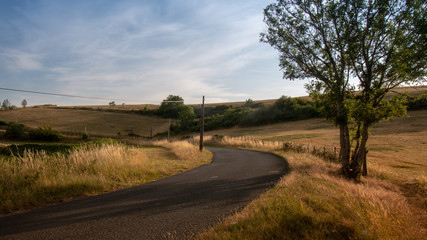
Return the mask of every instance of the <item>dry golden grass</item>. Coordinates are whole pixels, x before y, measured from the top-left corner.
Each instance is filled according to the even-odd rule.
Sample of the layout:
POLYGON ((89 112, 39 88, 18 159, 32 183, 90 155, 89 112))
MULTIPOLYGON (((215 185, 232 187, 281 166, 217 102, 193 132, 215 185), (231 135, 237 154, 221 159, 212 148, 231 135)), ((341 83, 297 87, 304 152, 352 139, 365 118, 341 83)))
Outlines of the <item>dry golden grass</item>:
POLYGON ((61 108, 68 108, 72 109, 77 108, 87 108, 97 110, 120 110, 124 111, 143 110, 144 108, 151 109, 155 109, 159 108, 160 105, 152 104, 129 104, 121 105, 123 104, 118 104, 114 106, 106 105, 96 105, 76 106, 61 106, 61 108))
MULTIPOLYGON (((200 238, 203 239, 291 239, 295 238, 318 239, 427 239, 427 160, 425 152, 427 141, 427 110, 409 112, 407 118, 397 118, 378 124, 372 129, 368 145, 368 163, 369 177, 363 179, 363 184, 355 184, 339 177, 337 173, 340 166, 320 160, 310 155, 293 153, 279 153, 287 159, 293 171, 282 179, 276 187, 251 204, 244 210, 200 238), (332 230, 336 232, 341 229, 342 234, 331 234, 332 230), (327 209, 329 213, 324 213, 321 209, 327 209), (323 228, 318 230, 320 224, 323 228)), ((277 124, 267 126, 247 128, 236 128, 219 131, 208 132, 207 135, 226 135, 235 137, 225 137, 221 140, 216 140, 214 144, 221 144, 236 147, 272 151, 281 142, 291 141, 296 144, 307 144, 319 146, 339 147, 338 130, 321 118, 301 121, 277 124)))
POLYGON ((0 111, 0 119, 6 121, 16 121, 25 125, 36 128, 47 124, 56 130, 68 132, 75 132, 82 133, 86 129, 89 134, 107 136, 117 136, 119 132, 123 136, 133 133, 142 136, 149 136, 151 126, 153 129, 153 135, 167 131, 168 127, 168 120, 162 118, 151 116, 145 116, 134 114, 118 113, 97 111, 69 109, 41 108, 26 108, 24 109, 18 109, 11 111, 0 111))
MULTIPOLYGON (((381 180, 375 176, 364 178, 362 183, 355 183, 343 178, 339 175, 340 164, 325 161, 311 155, 291 152, 275 151, 275 153, 283 156, 291 166, 291 173, 283 177, 276 186, 251 203, 247 207, 201 235, 199 239, 426 239, 427 233, 421 218, 414 217, 413 209, 407 202, 405 196, 401 194, 399 186, 387 180, 381 180)), ((249 140, 245 143, 243 138, 228 138, 224 141, 217 141, 217 144, 229 144, 245 148, 258 149, 263 149, 266 144, 259 141, 249 140)), ((272 143, 268 149, 274 149, 277 143, 272 143)))
POLYGON ((177 142, 175 143, 157 143, 158 146, 144 147, 130 147, 120 144, 104 144, 100 146, 85 146, 72 150, 67 154, 47 154, 43 152, 27 152, 22 156, 0 157, 0 212, 7 213, 43 205, 49 203, 95 194, 144 183, 176 174, 207 163, 212 159, 212 154, 206 151, 201 154, 196 146, 185 142, 177 142))
MULTIPOLYGON (((425 155, 425 151, 427 143, 427 110, 422 110, 408 112, 409 117, 401 118, 396 118, 379 124, 373 127, 368 142, 368 167, 372 167, 372 175, 379 169, 389 172, 393 176, 396 181, 413 181, 427 175, 427 163, 425 155)), ((302 121, 283 123, 259 127, 243 128, 236 128, 217 131, 207 132, 206 135, 221 135, 239 137, 243 137, 261 140, 280 141, 290 141, 296 144, 306 144, 330 147, 339 147, 339 130, 323 119, 311 119, 302 121)))

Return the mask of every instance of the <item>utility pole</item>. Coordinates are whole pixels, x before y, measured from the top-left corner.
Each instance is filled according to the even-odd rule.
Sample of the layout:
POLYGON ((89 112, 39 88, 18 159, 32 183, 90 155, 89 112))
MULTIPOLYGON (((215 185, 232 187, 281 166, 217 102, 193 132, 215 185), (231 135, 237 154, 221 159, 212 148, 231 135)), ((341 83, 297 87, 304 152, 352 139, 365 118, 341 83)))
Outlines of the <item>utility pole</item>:
POLYGON ((171 119, 169 119, 168 126, 168 142, 170 142, 170 133, 171 119))
POLYGON ((201 112, 201 116, 200 133, 200 146, 199 148, 201 152, 203 149, 203 143, 204 127, 204 105, 205 99, 204 95, 202 99, 201 112))
MULTIPOLYGON (((168 126, 168 142, 170 142, 170 133, 171 119, 169 119, 168 126)), ((162 103, 164 102, 169 103, 181 103, 185 102, 183 100, 177 101, 173 101, 163 100, 162 103)))

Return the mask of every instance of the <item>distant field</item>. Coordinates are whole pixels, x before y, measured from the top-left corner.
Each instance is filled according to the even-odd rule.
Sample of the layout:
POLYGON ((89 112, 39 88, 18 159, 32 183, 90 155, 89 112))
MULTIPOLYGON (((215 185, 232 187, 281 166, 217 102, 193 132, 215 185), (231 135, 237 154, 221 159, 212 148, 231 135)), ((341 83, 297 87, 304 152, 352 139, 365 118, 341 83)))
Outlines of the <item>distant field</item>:
MULTIPOLYGON (((424 93, 427 93, 427 86, 416 86, 412 87, 403 87, 395 89, 393 92, 403 93, 404 92, 408 93, 409 96, 417 96, 424 93)), ((245 104, 245 101, 241 101, 239 102, 234 102, 214 103, 209 103, 204 105, 212 107, 215 106, 220 105, 224 105, 241 106, 245 104)), ((251 99, 256 103, 263 103, 267 105, 270 105, 274 103, 277 99, 273 99, 259 100, 251 99)), ((311 98, 307 96, 300 96, 302 97, 297 97, 295 98, 300 98, 308 100, 311 98)))
POLYGON ((57 130, 71 132, 76 132, 80 133, 86 131, 90 134, 108 136, 117 136, 120 131, 120 135, 127 135, 131 133, 142 136, 149 136, 151 126, 153 129, 153 135, 167 131, 168 127, 168 120, 159 117, 149 116, 144 116, 136 114, 132 114, 109 112, 71 109, 57 109, 49 107, 40 107, 38 108, 32 108, 18 109, 10 111, 0 111, 0 120, 9 121, 15 121, 31 127, 40 127, 47 124, 57 130))
POLYGON ((118 104, 113 106, 107 105, 92 105, 72 106, 65 106, 60 108, 82 109, 83 108, 101 110, 119 110, 126 111, 139 110, 143 110, 144 108, 151 109, 156 109, 161 105, 151 104, 118 104))
MULTIPOLYGON (((421 110, 408 112, 409 117, 397 118, 378 124, 373 127, 368 143, 368 164, 384 165, 389 170, 398 174, 405 174, 414 178, 427 176, 427 165, 425 148, 427 148, 427 110, 421 110)), ((245 128, 236 128, 213 131, 205 133, 208 135, 212 135, 216 134, 230 136, 243 136, 266 140, 279 141, 291 141, 298 144, 305 144, 330 147, 339 147, 339 130, 324 119, 319 118, 300 121, 283 123, 264 126, 245 128)))

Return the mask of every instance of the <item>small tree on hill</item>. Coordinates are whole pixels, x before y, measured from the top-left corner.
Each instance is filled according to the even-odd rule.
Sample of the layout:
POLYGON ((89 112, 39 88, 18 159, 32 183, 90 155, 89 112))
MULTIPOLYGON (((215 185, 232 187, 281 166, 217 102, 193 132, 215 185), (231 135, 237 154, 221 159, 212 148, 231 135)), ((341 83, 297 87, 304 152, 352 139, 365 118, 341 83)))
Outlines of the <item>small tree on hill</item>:
POLYGON ((23 107, 24 109, 27 105, 27 103, 26 99, 23 99, 21 103, 21 104, 23 107))
POLYGON ((11 108, 12 106, 9 100, 7 99, 5 99, 2 103, 2 108, 6 110, 11 108))

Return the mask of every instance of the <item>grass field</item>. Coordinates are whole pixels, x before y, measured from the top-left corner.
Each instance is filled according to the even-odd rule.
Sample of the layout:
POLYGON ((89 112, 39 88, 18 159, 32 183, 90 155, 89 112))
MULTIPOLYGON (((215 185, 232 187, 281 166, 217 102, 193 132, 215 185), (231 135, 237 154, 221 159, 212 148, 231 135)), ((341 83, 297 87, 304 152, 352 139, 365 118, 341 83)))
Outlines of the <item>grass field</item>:
POLYGON ((50 154, 44 151, 27 151, 22 155, 8 156, 0 156, 0 214, 9 213, 53 203, 111 191, 156 180, 183 172, 209 162, 213 155, 209 151, 200 152, 198 146, 185 142, 176 142, 172 144, 165 142, 157 142, 154 146, 131 147, 116 143, 97 145, 88 145, 75 148, 65 153, 50 154))
MULTIPOLYGON (((425 152, 427 141, 427 110, 408 112, 409 117, 393 119, 379 124, 372 129, 368 143, 368 165, 369 177, 363 178, 362 183, 354 183, 342 178, 338 173, 340 168, 339 164, 328 162, 308 154, 280 151, 283 142, 330 148, 339 146, 338 129, 323 119, 314 119, 247 128, 235 128, 205 133, 207 141, 214 135, 224 135, 223 142, 214 144, 273 152, 284 157, 289 163, 292 169, 291 173, 283 177, 276 187, 268 191, 241 211, 232 216, 202 235, 200 239, 427 239, 427 160, 425 152)), ((70 109, 38 108, 28 108, 0 112, 0 120, 16 121, 32 127, 38 127, 48 124, 58 130, 74 132, 83 132, 85 127, 89 133, 93 134, 117 136, 118 131, 123 135, 130 133, 148 137, 150 127, 153 126, 154 133, 167 131, 167 119, 130 114, 70 109)), ((169 149, 156 147, 144 149, 140 154, 148 156, 152 154, 152 159, 187 158, 179 155, 189 146, 174 150, 173 144, 162 142, 169 149)), ((399 89, 412 96, 427 92, 427 86, 399 89)), ((172 174, 189 169, 181 165, 172 165, 172 174)), ((4 209, 20 209, 35 203, 28 202, 17 208, 6 204, 4 209)), ((102 187, 94 187, 99 193, 106 190, 102 187)), ((35 175, 30 175, 22 179, 32 179, 35 175)), ((93 194, 93 188, 83 194, 93 194)), ((162 168, 158 163, 151 166, 162 168)), ((266 105, 274 100, 265 100, 266 105)), ((119 186, 110 182, 110 186, 119 186)), ((2 171, 8 167, 1 166, 2 171)), ((242 103, 231 103, 237 105, 242 103)))
POLYGON ((292 170, 290 174, 284 176, 278 184, 244 209, 202 235, 199 239, 427 239, 427 160, 425 152, 427 141, 427 110, 408 112, 410 117, 393 119, 379 124, 373 128, 368 144, 368 164, 369 176, 360 183, 355 183, 342 178, 339 174, 340 165, 320 159, 311 155, 280 151, 282 141, 291 141, 296 144, 307 144, 320 146, 339 147, 338 130, 322 119, 315 119, 249 128, 236 128, 219 131, 208 132, 207 135, 217 135, 234 136, 215 141, 213 143, 229 146, 273 152, 284 157, 289 163, 292 170))
POLYGON ((38 108, 32 108, 18 109, 10 111, 0 111, 0 120, 7 121, 16 121, 30 127, 40 127, 47 124, 56 130, 67 132, 73 132, 82 133, 86 130, 89 134, 105 136, 117 136, 119 132, 121 136, 125 136, 131 133, 141 136, 150 136, 150 129, 153 128, 153 135, 167 131, 168 127, 168 120, 159 117, 149 116, 144 116, 136 114, 132 114, 108 112, 98 111, 70 109, 59 109, 48 107, 40 107, 38 108))
MULTIPOLYGON (((427 163, 425 150, 427 145, 427 110, 422 110, 408 112, 408 117, 394 119, 378 124, 373 127, 368 144, 369 151, 368 156, 369 160, 368 164, 379 165, 383 167, 385 171, 392 173, 399 180, 402 174, 405 179, 418 179, 426 176, 427 170, 427 163)), ((265 126, 246 128, 235 128, 209 132, 206 134, 211 135, 242 136, 265 140, 280 141, 291 141, 296 144, 307 144, 321 147, 325 146, 330 148, 339 147, 339 132, 337 128, 323 119, 311 119, 300 121, 276 124, 265 126)))

